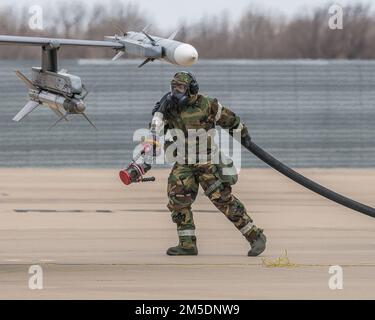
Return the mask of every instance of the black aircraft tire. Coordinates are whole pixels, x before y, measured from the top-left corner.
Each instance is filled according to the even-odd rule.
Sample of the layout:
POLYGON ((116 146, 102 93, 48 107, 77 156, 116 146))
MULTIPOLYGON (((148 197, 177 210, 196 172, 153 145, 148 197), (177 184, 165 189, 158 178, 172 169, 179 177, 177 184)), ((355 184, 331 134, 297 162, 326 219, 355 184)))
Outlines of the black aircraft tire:
POLYGON ((331 190, 307 178, 300 174, 295 171, 272 156, 253 142, 251 140, 249 146, 247 149, 251 152, 261 160, 266 163, 273 168, 294 181, 303 186, 335 202, 354 210, 362 213, 371 217, 375 218, 375 209, 366 205, 346 197, 331 190))

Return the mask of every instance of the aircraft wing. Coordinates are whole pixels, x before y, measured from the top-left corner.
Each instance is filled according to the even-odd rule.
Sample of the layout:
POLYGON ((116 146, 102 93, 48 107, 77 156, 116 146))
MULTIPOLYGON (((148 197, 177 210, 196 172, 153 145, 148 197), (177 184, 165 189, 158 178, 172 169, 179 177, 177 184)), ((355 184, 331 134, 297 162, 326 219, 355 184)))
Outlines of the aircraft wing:
POLYGON ((110 41, 105 40, 105 41, 88 40, 70 39, 49 38, 39 37, 32 37, 14 36, 0 35, 0 44, 29 45, 43 46, 44 45, 50 45, 54 47, 63 46, 84 46, 103 47, 107 47, 115 49, 120 49, 124 48, 124 45, 118 42, 110 41))

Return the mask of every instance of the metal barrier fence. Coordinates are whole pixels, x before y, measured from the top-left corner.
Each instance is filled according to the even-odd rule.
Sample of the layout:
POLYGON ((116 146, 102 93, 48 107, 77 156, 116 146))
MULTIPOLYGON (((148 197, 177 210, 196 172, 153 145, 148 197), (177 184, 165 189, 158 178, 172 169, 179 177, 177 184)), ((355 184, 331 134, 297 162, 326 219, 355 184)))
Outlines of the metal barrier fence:
MULTIPOLYGON (((203 60, 191 69, 195 73, 202 92, 218 98, 222 104, 231 107, 247 125, 254 140, 276 157, 294 167, 375 167, 375 61, 283 61, 203 60)), ((100 60, 60 60, 60 68, 68 68, 70 73, 79 75, 91 92, 87 99, 88 106, 87 113, 100 130, 95 132, 81 116, 72 116, 70 122, 62 122, 52 131, 46 130, 56 118, 55 114, 43 107, 35 111, 21 123, 11 122, 12 118, 27 100, 27 89, 12 72, 17 67, 27 75, 31 66, 39 66, 39 61, 6 61, 0 61, 0 167, 32 166, 43 167, 120 167, 130 160, 135 144, 132 140, 134 130, 148 126, 153 105, 169 88, 169 80, 179 68, 157 62, 138 69, 139 61, 123 60, 116 62, 100 60)), ((261 167, 266 166, 248 152, 242 151, 242 167, 261 167)))

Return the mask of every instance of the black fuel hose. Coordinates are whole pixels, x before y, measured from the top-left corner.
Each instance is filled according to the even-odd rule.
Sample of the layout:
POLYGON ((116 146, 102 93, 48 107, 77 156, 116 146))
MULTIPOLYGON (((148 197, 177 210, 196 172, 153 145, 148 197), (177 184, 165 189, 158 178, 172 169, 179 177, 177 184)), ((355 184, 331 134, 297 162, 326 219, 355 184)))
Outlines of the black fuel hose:
POLYGON ((273 168, 294 181, 310 190, 319 194, 322 196, 342 205, 359 212, 369 216, 375 218, 375 209, 366 205, 346 197, 331 190, 311 180, 300 174, 295 171, 272 156, 260 147, 250 140, 246 148, 261 160, 266 163, 273 168))

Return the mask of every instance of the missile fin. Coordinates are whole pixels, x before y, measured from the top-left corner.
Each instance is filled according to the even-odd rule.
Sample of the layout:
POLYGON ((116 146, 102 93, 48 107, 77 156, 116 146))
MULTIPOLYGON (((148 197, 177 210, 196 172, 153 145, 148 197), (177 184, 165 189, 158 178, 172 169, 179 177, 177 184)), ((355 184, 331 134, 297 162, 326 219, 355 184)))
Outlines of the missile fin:
POLYGON ((112 22, 112 26, 118 30, 119 31, 121 32, 119 33, 123 35, 121 36, 126 36, 127 34, 127 32, 123 30, 120 26, 112 22))
POLYGON ((16 73, 17 77, 19 77, 29 88, 33 89, 37 89, 37 88, 30 79, 29 79, 22 73, 18 70, 13 71, 16 73))
POLYGON ((141 32, 150 40, 150 41, 152 45, 155 45, 156 42, 155 39, 154 39, 144 31, 141 32))
POLYGON ((150 28, 151 24, 147 24, 142 30, 142 32, 148 32, 146 31, 150 28))
POLYGON ((69 121, 66 116, 66 115, 63 114, 60 110, 50 107, 49 108, 55 113, 56 113, 57 116, 62 117, 66 120, 64 121, 69 121))
POLYGON ((172 33, 168 38, 169 40, 173 40, 177 34, 178 32, 178 30, 176 30, 173 32, 172 33))
POLYGON ((97 128, 94 124, 88 117, 85 113, 82 113, 82 114, 84 117, 91 125, 97 132, 98 130, 97 128))
POLYGON ((14 117, 12 120, 18 122, 21 120, 30 113, 37 107, 39 106, 39 103, 34 101, 32 101, 30 100, 14 117))
POLYGON ((112 61, 114 61, 118 59, 122 56, 123 56, 125 52, 123 51, 119 51, 112 59, 112 61))
POLYGON ((65 119, 68 119, 65 117, 69 114, 67 112, 64 116, 64 114, 51 125, 48 129, 49 130, 50 130, 54 127, 63 119, 67 120, 65 119))
POLYGON ((138 67, 139 68, 140 68, 146 64, 155 60, 156 59, 150 58, 145 59, 138 67))

